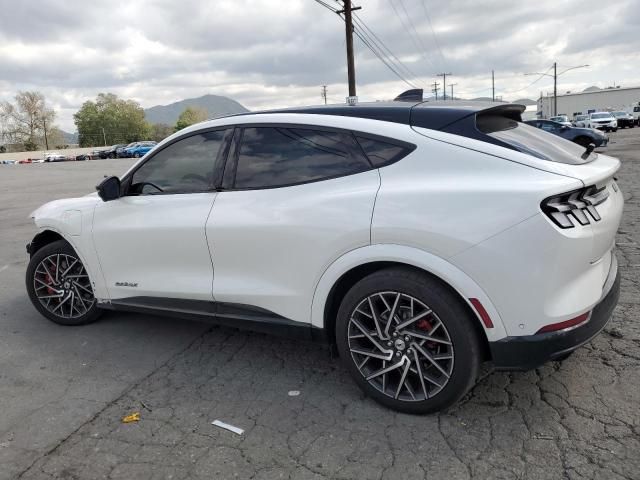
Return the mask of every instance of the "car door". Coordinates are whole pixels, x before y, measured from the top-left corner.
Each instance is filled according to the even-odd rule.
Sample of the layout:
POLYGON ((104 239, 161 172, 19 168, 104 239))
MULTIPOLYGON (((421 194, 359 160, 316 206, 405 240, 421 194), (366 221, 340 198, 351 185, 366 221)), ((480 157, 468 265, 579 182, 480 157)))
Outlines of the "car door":
POLYGON ((216 196, 214 178, 224 158, 231 131, 215 130, 192 134, 164 146, 123 179, 123 196, 115 200, 98 204, 94 216, 93 235, 94 243, 111 300, 133 297, 158 297, 212 301, 213 270, 205 233, 205 224, 216 196))
POLYGON ((314 288, 326 268, 343 253, 370 244, 370 225, 376 194, 380 183, 379 172, 372 167, 350 132, 303 126, 297 127, 285 125, 267 126, 256 125, 238 129, 224 174, 223 190, 219 193, 207 223, 206 231, 215 269, 213 292, 220 312, 229 307, 235 311, 254 311, 257 306, 262 313, 300 322, 309 322, 314 288))

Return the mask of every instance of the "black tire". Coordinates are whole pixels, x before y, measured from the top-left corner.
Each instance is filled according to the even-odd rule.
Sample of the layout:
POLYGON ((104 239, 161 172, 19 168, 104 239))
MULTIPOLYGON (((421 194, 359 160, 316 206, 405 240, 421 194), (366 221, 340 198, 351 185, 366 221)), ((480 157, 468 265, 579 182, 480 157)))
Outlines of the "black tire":
POLYGON ((134 158, 140 158, 141 155, 140 154, 136 152, 134 155, 134 158))
MULTIPOLYGON (((78 262, 68 271, 76 277, 86 271, 74 249, 65 240, 59 240, 43 247, 32 256, 26 271, 26 286, 29 297, 36 309, 44 316, 57 324, 69 326, 82 325, 94 322, 98 319, 102 312, 97 306, 88 276, 83 279, 84 286, 77 286, 80 278, 74 278, 71 282, 63 277, 59 278, 60 282, 56 285, 53 279, 48 274, 57 277, 57 269, 62 268, 66 269, 74 259, 78 262), (47 307, 41 293, 47 295, 56 294, 58 290, 68 294, 68 300, 62 301, 58 298, 47 299, 47 305, 54 303, 47 307), (46 259, 59 255, 61 259, 57 267, 46 259), (68 306, 71 313, 65 317, 65 310, 68 306), (44 268, 40 265, 43 260, 48 267, 44 268), (78 298, 75 292, 80 292, 82 297, 78 298), (56 310, 56 306, 61 303, 64 305, 59 306, 60 310, 56 310), (43 275, 43 270, 48 273, 43 275), (47 289, 43 293, 41 289, 47 289)), ((62 298, 66 298, 63 294, 62 298)))
MULTIPOLYGON (((476 322, 460 299, 439 281, 426 274, 409 269, 394 267, 376 272, 357 282, 349 291, 341 302, 336 323, 336 340, 339 353, 347 369, 361 389, 376 401, 392 409, 405 413, 424 414, 435 412, 451 406, 464 396, 476 381, 481 361, 481 342, 472 322, 476 322), (398 368, 408 372, 403 375, 399 369, 389 372, 388 386, 384 386, 386 374, 368 381, 364 374, 373 375, 388 366, 382 359, 375 358, 361 371, 357 363, 366 357, 356 352, 352 353, 350 342, 354 342, 355 317, 361 314, 361 305, 368 305, 368 299, 379 297, 380 292, 400 298, 412 299, 410 305, 420 304, 433 312, 411 325, 400 330, 398 338, 390 335, 395 326, 415 314, 397 315, 399 319, 379 343, 392 352, 390 363, 405 362, 398 368), (428 332, 429 339, 445 333, 451 345, 422 340, 412 335, 428 332), (439 381, 433 384, 419 380, 418 371, 439 381), (428 362, 425 356, 419 356, 417 344, 432 357, 428 362), (437 369, 432 359, 437 357, 442 366, 437 369), (398 394, 404 387, 404 398, 399 398, 398 394), (448 355, 452 356, 450 360, 441 359, 448 355), (419 322, 425 322, 427 327, 421 326, 419 322), (441 348, 448 350, 443 354, 441 348), (405 345, 403 339, 409 339, 405 345), (422 367, 417 368, 418 361, 422 367), (448 377, 444 369, 449 371, 448 377)), ((367 320, 361 316, 356 320, 367 330, 370 326, 361 324, 367 320)), ((385 314, 389 315, 390 306, 386 312, 378 313, 383 324, 385 314)), ((364 350, 360 346, 355 345, 355 350, 364 350)), ((355 342, 367 342, 368 337, 355 342)), ((382 304, 389 306, 389 301, 382 304)))
POLYGON ((116 154, 115 153, 111 153, 109 156, 109 158, 115 159, 116 158, 116 154))
POLYGON ((612 130, 614 133, 617 132, 618 129, 617 128, 613 128, 612 130))
POLYGON ((593 141, 589 137, 581 136, 574 138, 573 142, 586 148, 593 141))

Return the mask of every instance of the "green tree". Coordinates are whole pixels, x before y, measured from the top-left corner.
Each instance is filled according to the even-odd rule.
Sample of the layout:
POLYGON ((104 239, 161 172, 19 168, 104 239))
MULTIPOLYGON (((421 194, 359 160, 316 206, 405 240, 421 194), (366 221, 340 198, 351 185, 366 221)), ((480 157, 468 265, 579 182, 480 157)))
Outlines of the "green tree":
POLYGON ((0 102, 0 121, 2 125, 3 137, 11 143, 23 144, 26 151, 37 150, 39 146, 45 146, 45 137, 53 130, 58 127, 54 127, 55 111, 47 106, 45 97, 42 93, 35 91, 19 91, 15 97, 15 103, 5 102, 0 102))
POLYGON ((74 120, 79 136, 79 143, 81 147, 122 143, 129 143, 148 139, 149 125, 145 120, 144 111, 138 103, 132 100, 119 99, 115 94, 100 93, 94 101, 86 101, 74 116, 74 120))
POLYGON ((150 134, 149 139, 154 141, 159 142, 173 133, 175 128, 170 125, 162 123, 156 123, 150 125, 150 134))
POLYGON ((185 108, 178 118, 175 128, 176 132, 193 124, 201 122, 207 119, 208 113, 204 109, 197 107, 192 107, 190 106, 185 108))

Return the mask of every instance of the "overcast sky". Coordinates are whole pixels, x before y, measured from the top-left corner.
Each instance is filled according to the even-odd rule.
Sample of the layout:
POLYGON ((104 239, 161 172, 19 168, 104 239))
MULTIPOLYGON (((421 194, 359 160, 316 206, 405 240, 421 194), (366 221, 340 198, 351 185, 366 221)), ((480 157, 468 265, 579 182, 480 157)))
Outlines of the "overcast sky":
MULTIPOLYGON (((320 86, 326 83, 330 102, 343 102, 347 93, 344 24, 338 16, 311 0, 99 0, 0 0, 0 100, 10 100, 18 90, 41 90, 58 113, 57 124, 67 131, 75 131, 72 115, 87 100, 104 91, 137 100, 144 108, 210 93, 232 97, 250 109, 320 103, 320 86)), ((491 94, 491 69, 496 71, 496 94, 508 99, 533 98, 552 89, 552 79, 523 76, 527 72, 544 72, 557 60, 559 72, 574 65, 590 64, 589 68, 568 72, 559 79, 559 92, 580 90, 588 86, 640 86, 640 6, 638 0, 522 0, 360 0, 358 17, 404 65, 398 68, 410 83, 428 89, 440 71, 453 72, 454 94, 469 98, 491 94)), ((355 38, 357 84, 360 100, 389 99, 409 87, 355 38)), ((324 0, 333 6, 336 0, 324 0)))

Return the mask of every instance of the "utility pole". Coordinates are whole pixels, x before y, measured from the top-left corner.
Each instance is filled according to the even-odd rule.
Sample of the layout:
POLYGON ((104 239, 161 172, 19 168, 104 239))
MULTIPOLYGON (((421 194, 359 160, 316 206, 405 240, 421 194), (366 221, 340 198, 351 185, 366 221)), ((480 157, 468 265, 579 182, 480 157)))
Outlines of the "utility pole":
POLYGON ((327 85, 322 85, 321 92, 321 99, 322 97, 324 99, 324 103, 326 106, 327 102, 327 85))
POLYGON ((495 85, 494 70, 492 70, 492 101, 495 101, 495 85))
POLYGON ((554 85, 553 94, 553 116, 557 116, 557 78, 567 72, 575 69, 589 67, 590 65, 588 64, 576 66, 571 67, 564 70, 559 73, 557 71, 557 62, 554 62, 552 67, 553 69, 553 75, 546 73, 549 71, 541 73, 539 72, 526 73, 525 76, 534 75, 545 76, 553 78, 554 85))
POLYGON ((45 149, 47 150, 49 149, 48 144, 47 132, 46 123, 46 117, 43 117, 43 125, 45 144, 45 149))
POLYGON ((438 89, 439 84, 438 82, 434 82, 433 84, 434 88, 431 91, 435 93, 436 101, 438 100, 438 93, 439 87, 438 89))
POLYGON ((449 71, 448 73, 441 73, 436 75, 439 76, 443 77, 443 100, 446 100, 446 76, 449 75, 449 76, 452 75, 449 71))
POLYGON ((450 84, 451 92, 451 100, 454 100, 455 99, 453 91, 453 87, 458 84, 456 83, 452 83, 454 84, 450 84))
POLYGON ((103 136, 104 144, 105 148, 107 146, 106 137, 105 131, 103 127, 102 126, 102 130, 103 136))
POLYGON ((353 40, 353 30, 352 11, 361 9, 361 7, 352 7, 351 0, 343 0, 344 9, 336 12, 338 14, 344 14, 345 18, 347 60, 348 82, 349 97, 356 97, 356 92, 355 67, 354 61, 353 40))

